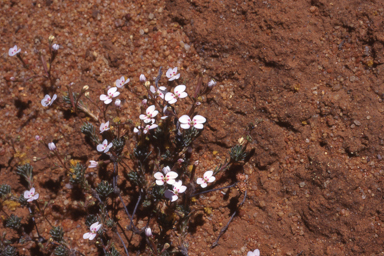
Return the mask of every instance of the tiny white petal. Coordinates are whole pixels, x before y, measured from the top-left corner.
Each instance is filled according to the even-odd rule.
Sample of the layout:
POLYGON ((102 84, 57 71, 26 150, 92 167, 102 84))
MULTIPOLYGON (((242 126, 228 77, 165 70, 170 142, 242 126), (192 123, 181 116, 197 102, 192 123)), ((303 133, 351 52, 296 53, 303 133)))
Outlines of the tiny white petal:
POLYGON ((184 129, 189 129, 190 127, 191 126, 187 123, 188 124, 181 124, 180 127, 184 129))
POLYGON ((206 122, 206 118, 200 115, 197 115, 193 117, 193 121, 199 123, 205 123, 206 122))
POLYGON ((179 120, 180 123, 184 123, 189 124, 191 121, 190 117, 188 115, 184 115, 180 117, 179 120))

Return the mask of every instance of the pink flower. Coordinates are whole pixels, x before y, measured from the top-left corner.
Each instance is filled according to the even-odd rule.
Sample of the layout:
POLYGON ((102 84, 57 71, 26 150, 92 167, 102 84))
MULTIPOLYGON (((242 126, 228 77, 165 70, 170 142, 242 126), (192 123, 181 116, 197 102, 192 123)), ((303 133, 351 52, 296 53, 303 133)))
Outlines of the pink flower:
POLYGON ((181 123, 180 127, 184 129, 188 129, 192 126, 196 128, 197 129, 203 129, 203 123, 205 123, 207 119, 200 115, 197 115, 191 120, 189 116, 188 115, 184 115, 179 118, 179 122, 181 123))
POLYGON ((130 82, 130 80, 128 77, 126 80, 124 76, 120 77, 122 78, 116 80, 115 83, 116 87, 121 88, 126 84, 129 82, 130 82))
POLYGON ((182 181, 178 181, 173 184, 173 191, 169 190, 166 190, 164 194, 165 197, 171 200, 172 203, 178 199, 178 195, 179 193, 183 193, 185 192, 187 187, 183 185, 182 186, 182 181))
POLYGON ((14 56, 20 52, 21 50, 20 48, 19 50, 16 44, 15 46, 9 49, 9 53, 8 51, 9 56, 14 56))
POLYGON ((24 192, 24 198, 27 199, 27 202, 31 202, 38 199, 39 198, 39 194, 37 193, 35 193, 35 188, 32 187, 31 189, 24 192))
POLYGON ((117 97, 120 93, 121 92, 117 92, 117 87, 113 87, 109 89, 107 94, 109 95, 103 95, 105 94, 100 95, 100 100, 104 101, 105 104, 108 104, 112 102, 112 98, 117 97))
POLYGON ((150 125, 146 125, 146 126, 143 131, 144 134, 147 134, 149 130, 157 128, 159 126, 157 124, 154 124, 150 125))
POLYGON ((121 105, 121 100, 119 99, 118 98, 115 102, 115 106, 119 108, 121 105))
POLYGON ((113 145, 114 144, 110 143, 108 145, 108 142, 106 138, 102 143, 102 144, 97 145, 97 150, 98 152, 102 152, 107 153, 109 150, 113 145))
POLYGON ((55 146, 54 142, 50 142, 52 143, 48 143, 48 146, 49 150, 54 151, 52 150, 56 150, 56 146, 55 146))
POLYGON ((211 79, 208 83, 208 87, 211 88, 217 84, 217 82, 215 80, 211 79))
POLYGON ((247 256, 260 256, 260 252, 259 249, 256 249, 256 250, 252 252, 253 251, 249 251, 247 254, 247 256))
POLYGON ((205 172, 203 176, 203 178, 198 178, 196 182, 197 182, 197 184, 201 185, 202 189, 203 188, 207 187, 208 183, 213 183, 211 182, 215 181, 215 177, 213 175, 213 171, 211 170, 206 172, 205 172))
POLYGON ((177 67, 173 68, 173 69, 171 68, 170 67, 166 73, 166 75, 170 82, 171 81, 172 81, 176 79, 179 79, 180 75, 181 74, 177 74, 177 67))
POLYGON ((101 123, 100 128, 100 133, 104 133, 102 132, 106 131, 110 129, 109 126, 109 121, 105 123, 101 123))
POLYGON ((171 171, 164 176, 161 172, 156 172, 154 175, 154 176, 156 179, 156 184, 161 186, 162 185, 166 184, 164 183, 170 184, 174 184, 175 182, 175 178, 179 177, 177 176, 179 175, 175 172, 171 171))
POLYGON ((52 47, 53 50, 56 51, 61 47, 57 44, 53 44, 52 47))
POLYGON ((96 233, 98 232, 102 225, 103 224, 99 224, 99 222, 95 222, 97 223, 93 223, 90 227, 90 231, 92 232, 85 233, 83 236, 83 239, 87 239, 92 240, 96 237, 96 233))
POLYGON ((152 233, 151 228, 147 227, 145 230, 145 233, 147 237, 151 237, 152 235, 152 233))
POLYGON ((142 82, 146 82, 146 78, 144 74, 141 74, 139 79, 141 83, 142 82))
POLYGON ((98 162, 93 160, 90 160, 90 166, 89 164, 88 168, 96 168, 98 166, 98 162))
POLYGON ((146 110, 146 115, 142 114, 138 117, 146 123, 148 123, 152 121, 153 117, 154 117, 159 113, 157 112, 159 111, 155 110, 155 105, 153 105, 149 106, 146 110))
POLYGON ((158 96, 162 98, 163 99, 164 99, 164 95, 162 91, 166 91, 166 87, 162 86, 158 87, 160 88, 156 90, 154 86, 151 85, 150 87, 150 91, 155 95, 155 99, 158 96))
POLYGON ((41 101, 42 106, 46 107, 52 105, 52 104, 55 100, 57 97, 57 96, 55 93, 52 98, 47 94, 41 101))
POLYGON ((165 100, 170 104, 172 104, 176 103, 179 98, 184 98, 188 96, 188 94, 184 91, 186 90, 186 86, 184 85, 179 85, 174 88, 174 93, 168 92, 167 92, 165 96, 165 100))

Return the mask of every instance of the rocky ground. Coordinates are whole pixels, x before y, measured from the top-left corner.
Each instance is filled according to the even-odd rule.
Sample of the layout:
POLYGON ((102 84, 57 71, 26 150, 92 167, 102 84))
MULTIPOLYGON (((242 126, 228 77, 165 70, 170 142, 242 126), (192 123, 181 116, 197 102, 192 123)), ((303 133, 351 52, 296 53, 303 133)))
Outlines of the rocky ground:
MULTIPOLYGON (((35 183, 43 201, 51 202, 48 212, 53 223, 62 225, 72 246, 86 255, 97 255, 96 246, 82 239, 85 213, 78 205, 82 199, 72 195, 66 176, 43 146, 33 139, 37 133, 48 141, 56 141, 60 151, 84 163, 97 157, 97 151, 85 143, 79 128, 88 116, 72 114, 60 99, 52 108, 43 108, 40 103, 45 94, 57 93, 61 98, 70 82, 74 82, 73 89, 79 91, 86 84, 95 99, 122 74, 132 80, 122 93, 123 105, 122 118, 136 120, 140 109, 137 93, 143 93, 143 87, 139 85, 139 75, 143 73, 151 78, 156 76, 159 67, 179 67, 183 85, 196 84, 198 73, 203 72, 205 81, 214 78, 218 83, 213 92, 203 99, 199 114, 206 116, 209 122, 195 145, 196 152, 192 157, 201 161, 200 172, 213 167, 228 157, 228 150, 250 128, 252 140, 248 147, 253 153, 242 169, 248 177, 248 198, 215 249, 209 248, 233 213, 233 201, 240 193, 235 189, 228 190, 226 197, 219 191, 200 197, 199 202, 211 207, 199 215, 186 239, 189 244, 189 255, 243 255, 259 247, 262 255, 382 255, 384 211, 383 200, 383 127, 381 119, 384 111, 384 10, 380 1, 327 1, 323 0, 251 1, 224 0, 122 1, 62 1, 58 0, 14 1, 5 0, 0 3, 1 94, 0 103, 1 128, 0 133, 0 180, 12 186, 12 193, 19 194, 26 189, 14 171, 17 164, 29 162, 34 166, 35 183), (35 74, 44 72, 37 51, 47 57, 49 34, 61 48, 53 66, 54 85, 42 78, 28 79, 35 74), (33 70, 25 70, 16 57, 8 57, 8 49, 16 45, 22 49, 22 56, 33 70), (11 81, 12 76, 20 81, 11 81)), ((3 210, 8 213, 16 213, 27 221, 28 210, 3 203, 3 210)), ((140 248, 140 242, 128 237, 131 253, 135 255, 140 248)), ((37 217, 43 235, 49 236, 49 225, 37 217)), ((36 255, 33 242, 30 248, 18 248, 27 255, 36 255)), ((89 169, 87 173, 98 184, 101 178, 89 169)), ((120 211, 122 227, 129 224, 120 211)), ((16 234, 2 227, 10 238, 16 234)), ((127 192, 123 198, 134 205, 127 192)), ((230 180, 221 182, 229 185, 234 179, 230 180)), ((36 235, 31 225, 31 236, 36 235)))

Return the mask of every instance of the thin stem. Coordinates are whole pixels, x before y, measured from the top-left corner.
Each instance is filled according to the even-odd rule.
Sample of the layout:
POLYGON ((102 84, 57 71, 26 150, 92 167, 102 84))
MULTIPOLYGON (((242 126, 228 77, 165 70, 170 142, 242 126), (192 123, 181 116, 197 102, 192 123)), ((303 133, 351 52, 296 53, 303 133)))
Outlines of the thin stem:
POLYGON ((28 206, 28 209, 31 215, 32 215, 31 217, 37 232, 37 234, 39 238, 39 241, 41 237, 42 238, 44 242, 45 239, 40 235, 40 234, 38 230, 36 222, 34 216, 31 214, 33 214, 32 210, 30 206, 28 206))
POLYGON ((116 234, 117 234, 120 240, 123 245, 124 248, 127 255, 128 256, 129 256, 129 254, 125 244, 117 230, 116 229, 116 234))
POLYGON ((141 199, 141 190, 139 196, 139 197, 134 209, 131 220, 131 222, 128 228, 132 228, 131 227, 133 224, 133 218, 135 214, 139 203, 141 199))
POLYGON ((191 194, 191 197, 195 197, 195 196, 211 192, 224 189, 229 188, 234 186, 239 182, 235 182, 234 184, 224 187, 214 189, 201 192, 193 194, 192 196, 191 194))

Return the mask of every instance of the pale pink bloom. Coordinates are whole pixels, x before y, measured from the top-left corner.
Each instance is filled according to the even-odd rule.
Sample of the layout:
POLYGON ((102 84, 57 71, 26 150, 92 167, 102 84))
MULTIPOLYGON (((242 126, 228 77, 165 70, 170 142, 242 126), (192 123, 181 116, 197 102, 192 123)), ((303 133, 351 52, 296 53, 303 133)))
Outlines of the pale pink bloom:
POLYGON ((95 222, 97 223, 93 223, 90 227, 90 231, 92 232, 85 233, 83 236, 83 239, 87 239, 92 240, 95 238, 97 233, 100 229, 102 225, 103 224, 99 224, 99 222, 95 222))
POLYGON ((162 170, 164 174, 166 174, 170 172, 171 170, 169 166, 167 166, 162 169, 162 170))
POLYGON ((166 190, 164 194, 166 198, 170 199, 172 203, 178 199, 178 194, 183 193, 186 191, 187 187, 183 185, 181 180, 176 182, 173 185, 173 191, 169 190, 166 190))
POLYGON ((53 44, 52 47, 53 50, 56 51, 61 47, 57 44, 53 44))
POLYGON ((108 144, 108 142, 106 138, 102 143, 102 144, 97 145, 97 150, 98 152, 102 152, 107 153, 112 146, 113 146, 112 142, 108 144))
POLYGON ((208 83, 208 87, 211 88, 217 84, 217 82, 215 80, 211 79, 208 83))
POLYGON ((170 67, 166 73, 166 75, 170 82, 171 81, 172 81, 176 79, 179 79, 180 75, 181 74, 177 74, 177 67, 173 68, 173 69, 171 68, 170 67))
POLYGON ((260 256, 260 253, 259 249, 254 250, 253 252, 251 251, 250 250, 247 254, 247 256, 260 256))
POLYGON ((150 125, 146 125, 146 126, 143 131, 144 134, 148 133, 149 130, 157 128, 159 126, 157 124, 154 124, 150 125))
POLYGON ((184 98, 188 96, 188 94, 184 91, 186 90, 186 86, 184 85, 179 85, 174 88, 174 93, 168 92, 167 92, 165 96, 165 100, 170 104, 172 104, 176 103, 179 98, 184 98))
POLYGON ((146 82, 146 78, 144 74, 141 74, 139 80, 140 78, 140 82, 146 82))
POLYGON ((38 134, 37 136, 36 134, 35 139, 37 141, 41 140, 41 138, 38 134))
POLYGON ((204 116, 198 115, 194 116, 192 120, 190 118, 188 115, 184 115, 179 118, 179 122, 181 123, 180 127, 184 129, 188 129, 192 126, 193 126, 197 129, 203 129, 203 123, 207 122, 206 121, 206 118, 202 117, 204 116))
POLYGON ((159 113, 157 112, 159 111, 155 110, 155 105, 153 105, 149 106, 146 110, 146 115, 142 114, 138 117, 146 123, 148 123, 152 121, 153 117, 154 117, 159 113))
POLYGON ((145 229, 145 233, 147 237, 151 237, 153 235, 151 230, 152 229, 148 227, 145 229))
POLYGON ((48 146, 49 150, 54 151, 52 150, 56 150, 56 146, 55 146, 54 142, 50 142, 52 143, 48 143, 48 146))
POLYGON ((164 176, 161 172, 156 172, 154 175, 154 176, 156 179, 156 184, 159 185, 164 185, 164 183, 170 184, 174 184, 175 182, 175 178, 179 177, 177 176, 179 175, 175 172, 171 171, 164 176))
POLYGON ((41 101, 42 106, 46 107, 52 105, 52 104, 55 100, 57 97, 57 96, 55 93, 52 98, 47 94, 41 101))
POLYGON ((143 99, 142 102, 143 106, 145 106, 147 104, 148 100, 147 99, 143 99))
POLYGON ((105 123, 101 123, 100 128, 100 133, 104 133, 102 132, 106 131, 110 129, 109 126, 109 121, 105 123))
POLYGON ((162 91, 165 91, 166 89, 166 87, 162 86, 158 87, 160 88, 156 90, 155 87, 151 85, 150 87, 150 91, 155 95, 155 99, 158 96, 162 98, 163 99, 164 99, 164 95, 162 91))
POLYGON ((100 95, 100 100, 104 101, 105 104, 108 104, 112 102, 112 98, 116 97, 121 93, 117 91, 117 87, 113 87, 109 89, 107 94, 109 95, 103 95, 105 94, 100 95))
POLYGON ((115 83, 116 87, 121 88, 126 84, 129 82, 130 82, 130 80, 128 77, 126 80, 124 76, 120 77, 122 78, 116 80, 115 83))
POLYGON ((134 133, 138 133, 139 136, 141 133, 141 128, 139 125, 138 127, 134 127, 133 131, 134 133))
POLYGON ((39 198, 39 194, 37 193, 35 193, 35 188, 32 187, 31 189, 24 192, 24 198, 27 199, 27 202, 31 202, 38 199, 39 198))
POLYGON ((9 56, 14 56, 20 52, 21 50, 20 48, 19 50, 16 44, 14 47, 10 48, 8 54, 9 52, 9 56))
POLYGON ((93 160, 90 160, 90 166, 89 164, 88 168, 96 168, 98 166, 98 162, 93 160))
POLYGON ((178 160, 179 164, 183 163, 185 161, 181 158, 179 159, 178 160))
POLYGON ((215 177, 213 175, 213 171, 211 170, 206 172, 205 172, 203 176, 203 178, 198 178, 196 182, 197 182, 197 184, 201 185, 202 189, 203 188, 207 187, 208 183, 213 183, 211 182, 215 181, 215 177))

